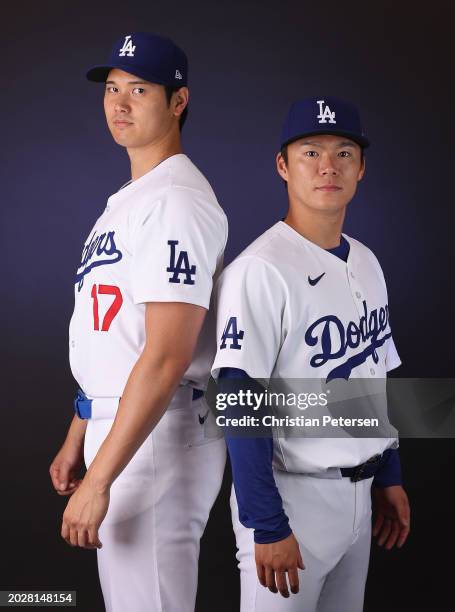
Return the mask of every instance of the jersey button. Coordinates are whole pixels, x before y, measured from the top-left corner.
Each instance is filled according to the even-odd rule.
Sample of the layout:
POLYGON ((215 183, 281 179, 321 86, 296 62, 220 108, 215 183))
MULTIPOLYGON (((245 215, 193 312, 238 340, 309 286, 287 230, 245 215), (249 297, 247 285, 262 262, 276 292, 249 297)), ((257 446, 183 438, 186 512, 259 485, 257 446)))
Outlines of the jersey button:
POLYGON ((105 209, 106 212, 109 212, 110 211, 110 207, 108 204, 105 209))
POLYGON ((350 274, 351 278, 355 278, 355 276, 353 272, 351 270, 350 274))
POLYGON ((375 375, 375 371, 374 368, 370 368, 370 372, 373 377, 375 375))
POLYGON ((361 297, 361 293, 358 291, 357 290, 355 294, 356 296, 356 297, 360 299, 361 297))
POLYGON ((75 346, 75 342, 73 339, 71 342, 71 347, 74 348, 75 346))

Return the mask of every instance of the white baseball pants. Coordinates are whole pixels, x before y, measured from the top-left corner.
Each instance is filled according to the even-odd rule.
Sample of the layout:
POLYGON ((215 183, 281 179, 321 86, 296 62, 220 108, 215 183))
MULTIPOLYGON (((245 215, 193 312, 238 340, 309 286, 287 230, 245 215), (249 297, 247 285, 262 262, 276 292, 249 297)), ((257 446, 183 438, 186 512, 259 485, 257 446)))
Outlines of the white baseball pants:
POLYGON ((231 497, 231 507, 238 552, 237 557, 241 574, 241 612, 361 612, 363 608, 364 592, 368 568, 371 538, 371 478, 354 483, 348 478, 327 479, 275 470, 274 474, 292 530, 299 544, 306 570, 299 570, 300 591, 297 595, 291 594, 288 599, 273 593, 259 583, 255 564, 253 530, 246 528, 239 522, 237 504, 233 489, 231 497))
MULTIPOLYGON (((103 546, 97 553, 99 576, 107 612, 194 612, 196 597, 200 540, 207 522, 209 513, 221 486, 226 456, 224 438, 206 437, 214 418, 204 398, 192 401, 190 391, 176 394, 164 416, 111 487, 109 510, 99 530, 99 536, 103 546)), ((89 420, 86 432, 84 452, 86 465, 89 466, 112 426, 113 418, 95 418, 89 420)))

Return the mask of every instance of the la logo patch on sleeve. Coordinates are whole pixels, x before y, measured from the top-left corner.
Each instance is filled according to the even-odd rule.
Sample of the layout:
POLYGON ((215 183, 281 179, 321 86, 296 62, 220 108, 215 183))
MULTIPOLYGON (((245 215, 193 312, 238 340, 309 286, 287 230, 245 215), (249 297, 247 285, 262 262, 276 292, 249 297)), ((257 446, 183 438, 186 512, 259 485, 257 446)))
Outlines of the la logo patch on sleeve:
POLYGON ((171 272, 173 276, 169 277, 169 283, 181 283, 180 275, 184 275, 183 284, 193 285, 196 281, 192 278, 196 273, 196 265, 190 265, 188 254, 188 252, 184 250, 180 250, 176 261, 177 250, 176 248, 179 243, 177 240, 168 240, 168 244, 170 247, 170 265, 166 269, 167 272, 171 272))
POLYGON ((228 348, 240 350, 242 347, 238 340, 243 340, 244 334, 244 330, 238 330, 237 323, 237 317, 231 316, 227 322, 224 330, 222 335, 220 349, 224 349, 227 348, 227 340, 233 340, 228 348))

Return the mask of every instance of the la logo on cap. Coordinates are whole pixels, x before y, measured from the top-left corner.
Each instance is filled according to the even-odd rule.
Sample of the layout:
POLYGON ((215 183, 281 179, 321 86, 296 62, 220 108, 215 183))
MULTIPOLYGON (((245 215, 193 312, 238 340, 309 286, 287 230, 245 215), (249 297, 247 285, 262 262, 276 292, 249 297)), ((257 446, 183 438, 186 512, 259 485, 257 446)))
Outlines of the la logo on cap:
POLYGON ((131 39, 131 35, 125 36, 125 40, 122 48, 120 49, 119 56, 120 57, 126 56, 133 57, 136 47, 133 43, 131 39))
POLYGON ((324 100, 318 100, 317 103, 319 106, 319 115, 316 116, 319 120, 319 123, 327 123, 336 124, 335 115, 335 111, 331 111, 327 104, 323 109, 324 100))

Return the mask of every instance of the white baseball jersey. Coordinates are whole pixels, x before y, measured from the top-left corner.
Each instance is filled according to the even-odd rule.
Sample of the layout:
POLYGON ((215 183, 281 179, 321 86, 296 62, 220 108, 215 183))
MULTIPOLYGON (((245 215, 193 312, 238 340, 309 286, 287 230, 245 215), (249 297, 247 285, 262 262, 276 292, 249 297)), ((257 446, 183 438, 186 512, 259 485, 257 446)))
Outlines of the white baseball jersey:
MULTIPOLYGON (((75 281, 75 305, 69 328, 70 363, 73 375, 88 397, 120 397, 132 369, 140 355, 145 343, 145 302, 183 302, 209 308, 213 281, 221 270, 224 250, 227 239, 227 220, 208 182, 185 154, 177 154, 166 159, 150 171, 109 197, 105 210, 98 219, 85 242, 75 281)), ((197 388, 205 388, 216 348, 210 329, 210 317, 207 315, 192 362, 181 382, 197 388)))
MULTIPOLYGON (((385 385, 386 372, 401 364, 391 335, 386 286, 381 268, 374 254, 360 242, 343 234, 351 246, 347 262, 306 239, 281 220, 259 237, 228 266, 219 279, 217 291, 217 353, 211 374, 216 378, 221 367, 244 369, 250 377, 258 379, 284 379, 383 378, 385 385)), ((319 473, 331 468, 355 466, 387 448, 397 446, 397 438, 325 438, 281 437, 274 441, 274 466, 287 471, 301 473, 319 473)))

